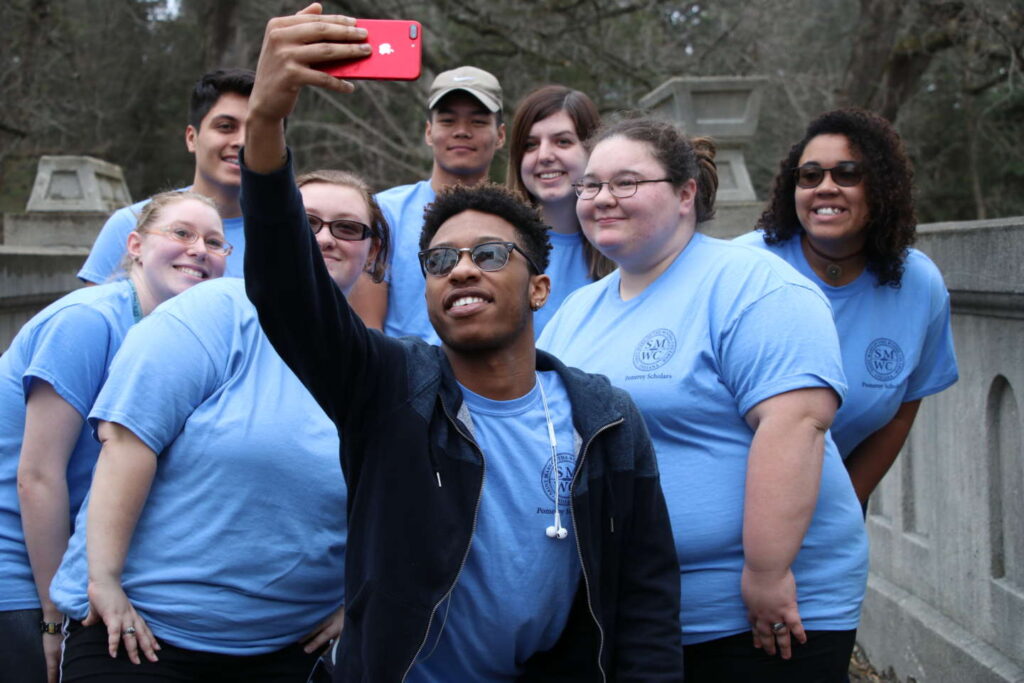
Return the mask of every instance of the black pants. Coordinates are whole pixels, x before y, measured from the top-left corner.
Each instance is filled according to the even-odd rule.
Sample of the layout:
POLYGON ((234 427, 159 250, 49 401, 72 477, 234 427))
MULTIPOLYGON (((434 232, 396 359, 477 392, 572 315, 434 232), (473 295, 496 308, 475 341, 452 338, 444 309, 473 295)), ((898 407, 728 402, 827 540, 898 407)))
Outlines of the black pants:
MULTIPOLYGON (((20 610, 0 611, 0 683, 46 683, 46 672, 42 641, 43 636, 40 632, 41 608, 20 610)), ((48 638, 60 638, 55 635, 47 635, 48 638)))
POLYGON ((807 643, 801 644, 793 639, 792 657, 785 661, 778 655, 768 656, 763 649, 754 648, 752 636, 749 632, 684 647, 685 680, 690 683, 842 683, 846 680, 850 659, 856 636, 856 630, 844 631, 807 631, 807 643))
POLYGON ((140 651, 141 664, 135 665, 127 657, 122 647, 115 658, 111 658, 107 650, 107 629, 103 623, 85 627, 78 621, 70 620, 61 663, 61 682, 66 683, 84 681, 97 683, 112 680, 122 683, 164 683, 175 681, 230 683, 303 683, 321 680, 313 673, 318 663, 318 654, 307 654, 296 644, 271 653, 249 656, 237 656, 188 650, 161 641, 161 650, 157 651, 158 663, 149 662, 140 651))

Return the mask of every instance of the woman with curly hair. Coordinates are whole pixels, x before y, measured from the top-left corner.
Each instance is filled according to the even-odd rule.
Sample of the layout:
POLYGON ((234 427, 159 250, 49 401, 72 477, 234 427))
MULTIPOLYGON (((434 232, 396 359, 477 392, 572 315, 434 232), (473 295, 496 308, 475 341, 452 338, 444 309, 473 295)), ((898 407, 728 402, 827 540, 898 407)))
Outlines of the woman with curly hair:
POLYGON ((826 112, 810 123, 803 139, 793 146, 781 164, 768 207, 757 224, 758 230, 736 239, 741 242, 762 247, 782 257, 821 288, 833 306, 849 390, 832 426, 832 433, 863 505, 895 460, 906 439, 923 397, 942 391, 959 379, 950 326, 949 296, 937 267, 921 252, 910 248, 917 234, 912 192, 912 167, 898 133, 886 119, 858 108, 826 112))
POLYGON ((549 226, 548 232, 552 247, 547 273, 551 279, 551 293, 545 305, 534 314, 534 327, 537 337, 566 297, 577 289, 603 277, 615 269, 615 264, 601 254, 583 236, 576 214, 576 196, 572 185, 583 173, 588 157, 583 143, 600 126, 600 116, 594 102, 583 92, 560 85, 546 85, 531 92, 519 103, 512 126, 507 184, 540 210, 544 220, 549 226))

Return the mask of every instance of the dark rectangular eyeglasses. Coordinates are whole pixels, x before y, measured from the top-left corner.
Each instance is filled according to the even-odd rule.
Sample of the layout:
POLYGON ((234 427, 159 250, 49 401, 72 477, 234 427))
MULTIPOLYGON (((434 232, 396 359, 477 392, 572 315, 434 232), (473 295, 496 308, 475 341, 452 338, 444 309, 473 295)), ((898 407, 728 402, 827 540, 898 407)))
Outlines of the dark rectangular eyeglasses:
POLYGON ((358 221, 346 219, 340 219, 332 221, 326 221, 312 214, 307 214, 308 223, 314 235, 320 232, 320 230, 326 227, 332 236, 339 240, 350 241, 360 241, 373 236, 373 230, 367 225, 358 221))

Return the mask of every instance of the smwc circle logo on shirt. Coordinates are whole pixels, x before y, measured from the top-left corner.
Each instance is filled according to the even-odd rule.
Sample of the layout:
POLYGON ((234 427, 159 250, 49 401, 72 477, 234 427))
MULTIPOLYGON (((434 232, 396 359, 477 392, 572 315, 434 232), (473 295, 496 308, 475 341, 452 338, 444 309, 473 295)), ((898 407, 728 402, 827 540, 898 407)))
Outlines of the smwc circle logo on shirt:
POLYGON ((637 346, 633 355, 633 364, 639 371, 653 371, 665 365, 675 353, 677 345, 675 336, 671 330, 661 328, 653 331, 646 335, 637 346))
MULTIPOLYGON (((566 507, 570 504, 571 487, 575 466, 575 456, 570 453, 558 453, 556 457, 558 472, 558 497, 557 506, 566 507)), ((549 458, 542 470, 541 479, 544 492, 551 501, 555 503, 555 492, 556 478, 552 466, 552 462, 549 458)))
POLYGON ((904 367, 905 360, 903 351, 895 341, 885 338, 879 338, 870 343, 865 354, 865 363, 868 371, 877 381, 889 381, 897 377, 904 367))

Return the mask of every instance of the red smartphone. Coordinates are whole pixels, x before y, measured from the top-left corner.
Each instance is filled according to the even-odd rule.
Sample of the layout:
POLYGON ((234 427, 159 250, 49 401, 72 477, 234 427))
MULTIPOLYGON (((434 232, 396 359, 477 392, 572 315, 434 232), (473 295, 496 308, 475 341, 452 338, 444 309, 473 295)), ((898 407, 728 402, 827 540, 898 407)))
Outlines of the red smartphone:
POLYGON ((422 28, 419 22, 407 20, 390 20, 358 19, 355 26, 367 29, 367 42, 372 48, 372 54, 366 58, 319 64, 316 68, 338 78, 348 79, 399 80, 416 80, 421 73, 422 28))

